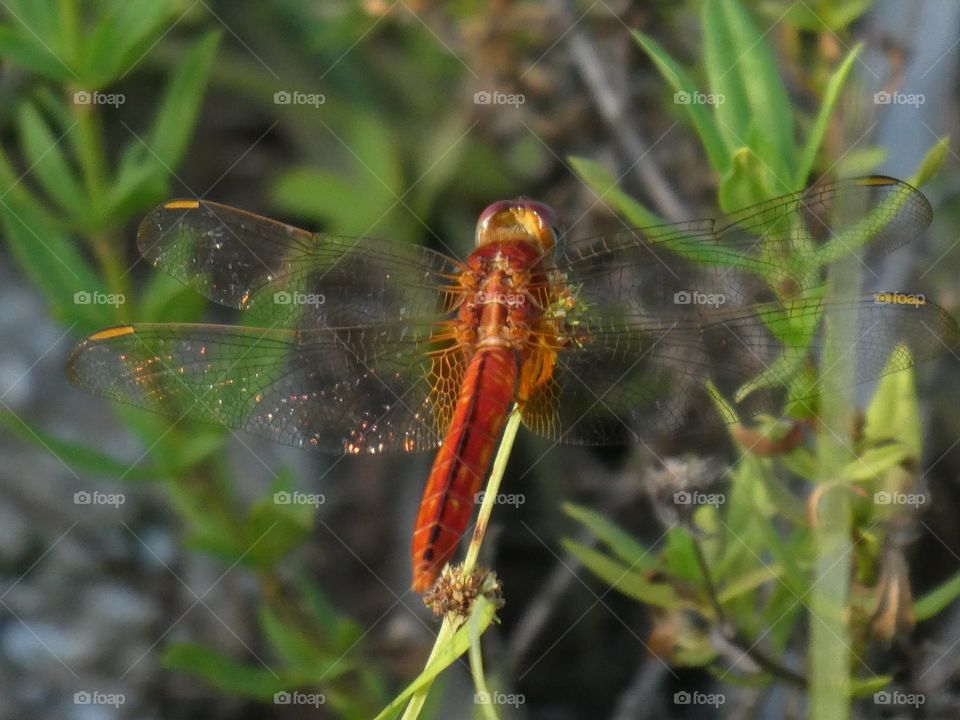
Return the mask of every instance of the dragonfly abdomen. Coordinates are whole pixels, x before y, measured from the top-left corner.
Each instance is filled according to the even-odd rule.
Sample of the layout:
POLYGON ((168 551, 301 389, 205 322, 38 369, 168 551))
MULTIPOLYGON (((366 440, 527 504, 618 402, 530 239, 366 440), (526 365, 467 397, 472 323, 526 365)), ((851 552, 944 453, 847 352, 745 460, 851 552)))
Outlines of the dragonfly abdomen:
POLYGON ((475 499, 491 462, 494 447, 505 425, 514 397, 518 371, 518 356, 512 348, 490 344, 477 350, 468 366, 451 425, 438 452, 425 487, 413 536, 414 591, 423 592, 430 587, 443 567, 453 555, 472 515, 475 499))

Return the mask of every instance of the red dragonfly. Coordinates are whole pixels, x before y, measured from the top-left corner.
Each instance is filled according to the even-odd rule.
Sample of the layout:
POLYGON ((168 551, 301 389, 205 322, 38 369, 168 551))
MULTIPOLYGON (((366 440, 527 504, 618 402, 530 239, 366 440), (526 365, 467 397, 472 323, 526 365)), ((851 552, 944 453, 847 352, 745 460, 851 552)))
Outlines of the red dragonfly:
POLYGON ((413 537, 413 589, 427 590, 464 535, 496 442, 515 403, 525 425, 539 436, 562 442, 604 445, 674 434, 773 410, 782 413, 786 397, 813 406, 810 369, 831 342, 856 355, 854 382, 862 382, 940 354, 957 343, 958 327, 949 315, 917 294, 879 293, 829 307, 830 332, 823 332, 825 265, 856 250, 871 258, 895 249, 922 231, 932 218, 925 196, 900 180, 876 176, 825 184, 766 202, 724 218, 665 225, 576 240, 562 238, 550 207, 524 199, 492 203, 478 218, 475 249, 464 263, 421 246, 314 233, 209 201, 175 200, 152 210, 138 230, 139 249, 147 259, 211 300, 250 313, 261 327, 198 324, 123 325, 91 334, 68 358, 67 377, 84 390, 167 414, 219 423, 291 445, 341 454, 438 451, 423 496, 413 537))

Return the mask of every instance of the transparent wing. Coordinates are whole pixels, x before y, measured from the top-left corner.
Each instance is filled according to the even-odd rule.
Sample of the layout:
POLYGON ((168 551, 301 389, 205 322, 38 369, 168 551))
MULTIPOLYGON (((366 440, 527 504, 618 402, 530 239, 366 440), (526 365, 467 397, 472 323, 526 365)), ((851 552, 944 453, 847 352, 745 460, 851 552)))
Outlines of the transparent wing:
POLYGON ((338 453, 414 452, 438 447, 453 411, 462 373, 461 357, 448 344, 434 340, 435 324, 303 330, 299 331, 211 325, 158 324, 118 327, 92 334, 73 351, 66 366, 70 382, 89 392, 179 418, 188 417, 248 431, 285 444, 338 453))
MULTIPOLYGON (((820 325, 825 266, 856 250, 868 257, 881 255, 909 241, 929 224, 932 210, 923 195, 903 181, 877 176, 829 183, 742 210, 728 217, 640 229, 570 243, 557 263, 567 295, 539 335, 545 345, 555 344, 558 331, 561 341, 552 380, 531 394, 523 415, 527 425, 541 435, 570 442, 606 444, 655 437, 718 422, 705 388, 711 385, 743 416, 782 407, 785 386, 825 345, 820 325), (747 393, 750 381, 764 386, 747 393)), ((847 324, 845 336, 856 337, 858 382, 877 377, 886 369, 902 366, 944 352, 956 338, 956 324, 934 305, 904 306, 877 303, 868 298, 838 311, 835 322, 847 324)))
POLYGON ((625 303, 633 308, 670 306, 676 293, 724 293, 726 305, 762 302, 776 294, 781 297, 803 293, 822 282, 826 265, 859 250, 869 259, 881 256, 909 242, 929 225, 933 213, 924 195, 903 181, 881 176, 871 176, 818 185, 804 191, 771 200, 726 217, 644 228, 570 242, 558 262, 571 284, 579 287, 582 300, 588 304, 625 303))
POLYGON ((454 307, 456 300, 456 276, 460 269, 459 263, 424 247, 369 238, 355 238, 313 233, 237 209, 206 201, 174 200, 153 209, 142 222, 137 235, 140 252, 155 265, 216 303, 248 311, 269 326, 306 328, 351 326, 359 324, 432 318, 454 307))
MULTIPOLYGON (((779 412, 784 408, 791 384, 806 370, 819 366, 828 348, 852 359, 853 373, 840 384, 858 384, 941 355, 957 345, 960 333, 954 319, 939 306, 878 303, 872 296, 849 304, 826 307, 822 299, 800 299, 786 308, 777 303, 751 308, 717 309, 694 318, 686 313, 654 320, 648 317, 584 320, 577 329, 579 344, 558 351, 551 378, 534 392, 523 408, 523 422, 536 433, 561 442, 602 445, 651 440, 684 431, 696 432, 764 412, 779 412), (717 397, 736 414, 732 417, 718 411, 717 397)), ((795 384, 790 390, 791 399, 806 405, 805 411, 816 412, 814 387, 799 393, 795 384)), ((820 389, 829 390, 838 380, 827 372, 820 389)))

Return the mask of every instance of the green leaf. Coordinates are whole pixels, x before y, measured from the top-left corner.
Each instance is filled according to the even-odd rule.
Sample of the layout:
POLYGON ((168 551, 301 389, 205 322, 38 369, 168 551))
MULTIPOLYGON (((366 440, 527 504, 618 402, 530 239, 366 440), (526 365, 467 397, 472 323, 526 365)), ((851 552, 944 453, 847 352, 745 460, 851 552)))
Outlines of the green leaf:
POLYGON ((146 282, 146 287, 138 307, 138 322, 198 322, 206 306, 206 300, 194 290, 185 286, 170 275, 162 272, 151 272, 146 282))
POLYGON ((8 157, 0 147, 0 186, 7 188, 0 196, 0 202, 18 206, 30 216, 41 217, 52 222, 56 219, 51 217, 50 206, 48 202, 41 202, 30 188, 21 179, 22 172, 15 168, 8 157))
POLYGON ((565 550, 578 559, 584 566, 616 591, 644 603, 665 608, 688 607, 689 603, 681 599, 669 584, 655 583, 646 579, 643 574, 597 550, 571 540, 564 540, 562 543, 565 550))
MULTIPOLYGON (((910 368, 896 372, 889 372, 880 378, 877 391, 866 411, 863 433, 864 439, 869 446, 878 446, 892 441, 903 447, 908 457, 919 458, 922 453, 922 425, 914 381, 914 371, 910 368)), ((909 352, 907 348, 900 346, 892 353, 890 363, 896 363, 896 357, 909 352)))
POLYGON ((823 33, 825 30, 835 35, 841 35, 847 26, 866 12, 874 4, 874 0, 810 0, 806 2, 798 3, 792 0, 762 0, 759 6, 760 10, 772 21, 789 25, 814 33, 823 33))
POLYGON ((475 604, 470 617, 456 632, 450 641, 437 650, 433 660, 418 677, 414 680, 377 715, 373 720, 384 720, 395 717, 408 698, 433 682, 438 675, 467 651, 470 645, 470 623, 473 616, 477 617, 476 630, 472 631, 482 634, 495 618, 495 605, 485 597, 481 595, 475 604))
POLYGON ((60 83, 66 83, 75 82, 78 78, 73 72, 56 54, 36 40, 33 36, 17 28, 6 26, 0 26, 0 56, 27 70, 44 76, 60 83))
POLYGON ((805 580, 805 585, 799 593, 794 589, 785 584, 775 583, 771 586, 770 595, 757 621, 759 627, 764 628, 759 632, 764 632, 769 629, 766 637, 777 652, 782 652, 796 632, 799 620, 806 610, 804 603, 797 598, 804 598, 803 593, 807 592, 809 585, 809 580, 805 580))
POLYGON ((960 572, 939 585, 914 603, 913 611, 915 619, 919 622, 932 618, 954 602, 960 595, 960 572))
POLYGON ((290 493, 279 488, 289 486, 289 471, 281 471, 281 477, 266 497, 259 500, 252 505, 249 511, 244 531, 251 549, 243 559, 246 565, 258 568, 267 568, 275 566, 288 553, 303 542, 313 528, 317 507, 311 504, 289 503, 285 504, 277 498, 290 497, 290 493))
POLYGON ((772 188, 776 183, 776 178, 771 178, 768 166, 749 147, 741 147, 734 152, 730 166, 726 174, 721 177, 718 189, 719 203, 724 212, 732 212, 755 205, 773 196, 772 188))
POLYGON ((891 675, 883 675, 879 676, 864 678, 851 678, 850 690, 849 691, 851 697, 860 698, 865 698, 870 697, 890 684, 893 679, 891 675))
POLYGON ((682 526, 673 526, 666 535, 666 546, 663 552, 663 565, 669 575, 689 582, 694 585, 699 586, 703 583, 704 578, 698 558, 695 541, 690 532, 682 526))
POLYGON ((329 637, 331 646, 338 652, 346 652, 356 647, 363 635, 363 631, 359 625, 348 616, 340 614, 326 597, 318 585, 305 573, 299 573, 294 579, 294 584, 316 621, 317 625, 325 636, 329 637))
POLYGON ((73 169, 68 162, 63 151, 64 146, 62 142, 71 129, 70 127, 61 137, 57 137, 50 129, 46 121, 31 103, 22 103, 18 113, 18 123, 23 147, 29 167, 28 174, 36 176, 46 191, 68 215, 75 217, 84 214, 86 210, 85 198, 73 169))
POLYGON ((165 667, 186 672, 201 678, 215 688, 226 693, 255 698, 264 701, 271 701, 275 693, 284 690, 287 686, 286 682, 268 669, 239 663, 217 652, 197 644, 182 643, 170 646, 164 653, 162 662, 165 667))
POLYGON ((321 649, 315 643, 312 634, 281 617, 268 606, 261 606, 258 612, 260 626, 271 645, 291 668, 300 672, 309 671, 322 675, 326 665, 331 664, 331 659, 326 658, 321 649))
POLYGON ((77 330, 86 331, 103 326, 104 312, 101 306, 82 302, 84 293, 106 292, 104 286, 89 264, 77 251, 75 242, 68 238, 45 217, 35 214, 10 194, 0 201, 5 241, 26 274, 45 296, 51 307, 52 314, 65 324, 79 323, 77 330))
POLYGON ((638 31, 634 31, 635 39, 655 64, 674 92, 675 103, 683 108, 695 129, 705 150, 710 164, 715 172, 722 174, 729 168, 731 152, 735 146, 727 146, 707 105, 691 100, 703 94, 683 68, 677 63, 650 37, 638 31), (678 102, 684 99, 688 102, 678 102))
POLYGON ((800 446, 787 453, 779 458, 782 463, 790 472, 799 477, 814 483, 820 475, 819 471, 818 461, 815 455, 806 447, 800 446))
POLYGON ((328 223, 331 231, 351 235, 372 235, 389 232, 391 237, 412 237, 411 224, 417 222, 397 199, 403 197, 403 170, 398 139, 382 119, 369 114, 357 112, 352 115, 350 125, 343 136, 346 166, 354 168, 353 172, 331 171, 307 167, 297 168, 279 178, 272 191, 272 199, 284 210, 328 223), (356 202, 362 196, 363 203, 356 202))
POLYGON ((363 220, 358 221, 353 213, 353 201, 358 195, 358 186, 334 172, 310 167, 301 167, 292 169, 282 174, 274 183, 271 192, 271 200, 284 210, 301 216, 319 221, 328 221, 339 231, 349 233, 354 229, 358 234, 367 228, 363 220))
POLYGON ((608 204, 611 208, 620 213, 635 227, 650 227, 663 224, 663 220, 634 199, 622 191, 607 170, 597 162, 587 158, 572 156, 567 159, 576 173, 591 190, 595 193, 600 201, 608 204))
POLYGON ((166 173, 179 165, 195 126, 208 76, 219 44, 221 32, 211 32, 196 43, 177 66, 168 83, 157 112, 157 118, 145 141, 154 160, 162 166, 158 171, 166 173))
POLYGON ((80 67, 83 81, 90 85, 89 90, 100 89, 131 70, 170 22, 176 0, 125 0, 115 4, 97 21, 93 34, 82 44, 87 53, 81 60, 80 67))
POLYGON ((718 591, 717 595, 718 601, 722 604, 753 591, 770 581, 779 578, 784 571, 778 564, 773 564, 762 566, 742 574, 734 579, 725 580, 722 587, 718 591))
POLYGON ((602 542, 609 547, 618 558, 639 571, 651 570, 657 566, 658 562, 649 550, 614 523, 599 513, 571 503, 564 503, 562 508, 565 513, 585 526, 602 542))
POLYGON ((168 192, 169 180, 169 172, 138 140, 125 147, 118 164, 114 179, 105 196, 104 206, 108 217, 129 217, 140 212, 164 199, 168 192))
POLYGON ((13 435, 36 446, 43 451, 54 456, 74 472, 88 472, 108 478, 136 482, 156 478, 155 473, 149 468, 131 467, 129 463, 114 458, 93 448, 58 438, 10 413, 4 412, 0 414, 0 424, 13 435))
POLYGON ((788 96, 777 71, 776 59, 764 37, 760 34, 748 12, 735 0, 707 0, 703 12, 705 60, 712 92, 724 98, 714 107, 718 126, 727 148, 738 148, 748 144, 759 155, 772 174, 786 184, 793 178, 794 142, 794 124, 788 96))
POLYGON ((70 64, 64 45, 60 26, 65 14, 58 0, 5 0, 3 7, 11 18, 11 26, 16 30, 53 55, 61 57, 65 63, 70 64))
POLYGON ((864 147, 851 150, 842 156, 836 164, 831 174, 840 177, 853 177, 874 174, 887 158, 889 153, 885 147, 864 147))
POLYGON ((801 187, 805 186, 826 132, 830 118, 833 114, 842 89, 853 66, 863 47, 863 43, 858 43, 847 55, 840 65, 831 76, 827 84, 819 110, 799 157, 794 182, 794 187, 801 187))
POLYGON ((464 156, 469 147, 470 133, 462 115, 458 112, 452 114, 436 127, 434 132, 426 134, 424 147, 421 152, 416 153, 416 177, 423 179, 413 188, 412 194, 406 201, 418 215, 426 217, 430 212, 442 189, 448 186, 452 179, 464 169, 464 156))
POLYGON ((125 425, 135 433, 145 447, 151 448, 157 471, 161 476, 170 477, 181 475, 212 456, 222 448, 227 429, 219 425, 182 421, 122 403, 113 403, 114 409, 125 425))
POLYGON ((854 482, 864 482, 874 480, 888 470, 899 465, 913 456, 906 444, 899 442, 894 442, 876 447, 869 448, 845 467, 843 471, 843 477, 854 482))
POLYGON ((945 160, 949 151, 949 136, 944 136, 927 152, 917 170, 908 182, 915 187, 920 187, 928 182, 945 160))

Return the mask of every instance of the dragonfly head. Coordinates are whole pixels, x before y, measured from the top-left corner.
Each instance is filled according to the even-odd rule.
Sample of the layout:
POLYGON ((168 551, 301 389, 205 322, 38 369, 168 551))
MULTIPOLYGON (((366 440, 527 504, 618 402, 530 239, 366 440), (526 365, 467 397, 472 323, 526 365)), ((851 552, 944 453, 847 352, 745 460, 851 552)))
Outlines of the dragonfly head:
POLYGON ((540 202, 524 199, 499 201, 490 205, 479 216, 476 232, 476 244, 478 248, 492 243, 512 241, 523 241, 533 244, 544 254, 554 248, 558 235, 556 215, 548 205, 540 202))

